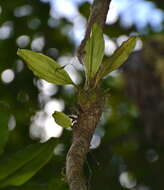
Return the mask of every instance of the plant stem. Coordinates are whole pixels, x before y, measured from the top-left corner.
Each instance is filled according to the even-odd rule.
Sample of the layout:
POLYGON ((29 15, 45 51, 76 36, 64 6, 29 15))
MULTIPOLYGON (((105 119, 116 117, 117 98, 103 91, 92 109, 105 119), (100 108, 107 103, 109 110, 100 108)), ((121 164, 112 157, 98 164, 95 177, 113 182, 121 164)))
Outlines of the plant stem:
POLYGON ((104 105, 104 97, 99 95, 98 96, 95 103, 88 105, 88 102, 82 105, 80 105, 81 109, 79 111, 79 115, 77 123, 73 128, 73 139, 72 144, 69 151, 67 155, 66 164, 66 173, 67 179, 70 189, 71 190, 87 190, 86 180, 83 173, 83 166, 86 159, 86 156, 89 151, 90 147, 90 142, 96 127, 100 119, 102 113, 102 109, 104 105))
MULTIPOLYGON (((79 104, 80 106, 78 119, 76 123, 73 128, 73 139, 72 144, 66 158, 66 175, 68 184, 71 190, 88 190, 86 180, 83 171, 83 166, 86 159, 86 156, 89 151, 90 147, 90 142, 96 127, 100 119, 102 112, 104 104, 105 99, 101 92, 101 90, 97 87, 94 91, 94 93, 88 90, 84 92, 81 97, 82 101, 80 99, 79 104)), ((92 25, 95 23, 99 24, 103 29, 105 24, 106 18, 111 0, 94 0, 91 11, 86 31, 85 36, 79 47, 78 52, 78 57, 79 61, 83 64, 83 57, 85 53, 84 49, 86 42, 90 36, 92 25)), ((88 86, 86 88, 90 89, 88 86)))

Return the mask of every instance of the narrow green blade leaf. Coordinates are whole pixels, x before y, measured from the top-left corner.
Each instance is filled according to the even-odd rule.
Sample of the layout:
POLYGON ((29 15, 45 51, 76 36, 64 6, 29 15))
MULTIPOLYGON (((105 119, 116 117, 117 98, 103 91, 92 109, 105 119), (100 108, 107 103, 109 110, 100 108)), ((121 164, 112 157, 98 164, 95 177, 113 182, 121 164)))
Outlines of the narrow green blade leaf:
POLYGON ((53 116, 57 124, 65 128, 68 128, 72 126, 72 122, 69 116, 68 116, 62 112, 55 111, 53 114, 53 116))
POLYGON ((53 139, 42 145, 42 151, 39 151, 41 152, 37 154, 37 156, 28 162, 22 167, 18 169, 13 173, 6 178, 4 180, 0 181, 0 188, 12 185, 15 186, 19 186, 23 184, 27 181, 38 172, 38 170, 44 166, 51 158, 53 154, 53 150, 55 145, 54 143, 54 139, 53 139))
POLYGON ((54 145, 55 142, 53 138, 47 142, 43 144, 39 143, 33 144, 26 147, 21 151, 19 151, 9 156, 4 156, 0 161, 0 187, 2 187, 10 185, 17 185, 22 184, 25 182, 37 172, 50 158, 54 145))
POLYGON ((7 143, 9 131, 8 128, 9 115, 8 111, 4 106, 0 104, 0 155, 2 154, 4 150, 3 150, 6 143, 7 143))
POLYGON ((103 63, 101 66, 101 67, 97 75, 96 80, 98 81, 103 78, 103 77, 119 67, 125 62, 134 48, 136 43, 136 38, 138 37, 133 37, 135 36, 131 37, 126 41, 124 42, 123 43, 114 53, 114 54, 105 61, 103 63))
POLYGON ((49 57, 40 53, 35 52, 28 50, 22 49, 18 49, 17 54, 26 62, 29 69, 33 71, 34 75, 47 81, 56 84, 61 85, 72 84, 74 85, 73 81, 71 79, 68 74, 64 69, 63 67, 62 67, 49 57))
POLYGON ((102 61, 104 54, 104 43, 103 34, 102 30, 100 26, 96 24, 94 24, 92 29, 91 36, 88 40, 86 44, 85 49, 86 54, 84 58, 84 63, 86 70, 86 76, 88 81, 92 79, 94 77, 98 70, 102 62, 102 61))

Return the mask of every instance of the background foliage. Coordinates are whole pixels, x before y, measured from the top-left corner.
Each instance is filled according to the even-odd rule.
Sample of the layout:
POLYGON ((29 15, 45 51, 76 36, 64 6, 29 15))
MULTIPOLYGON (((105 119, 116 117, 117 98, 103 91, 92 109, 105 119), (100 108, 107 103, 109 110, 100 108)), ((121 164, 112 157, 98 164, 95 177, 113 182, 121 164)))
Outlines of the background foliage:
MULTIPOLYGON (((53 4, 46 1, 19 0, 14 1, 0 0, 0 73, 1 77, 0 84, 0 152, 1 156, 4 154, 9 155, 38 140, 45 141, 51 136, 58 136, 56 140, 56 147, 54 151, 54 155, 50 162, 45 166, 30 180, 22 186, 18 187, 6 187, 5 189, 19 190, 45 189, 63 190, 68 188, 64 181, 65 157, 71 142, 71 133, 68 129, 63 131, 50 119, 51 112, 64 110, 67 114, 76 113, 76 102, 75 93, 71 87, 62 87, 48 84, 44 81, 34 77, 32 73, 16 55, 17 47, 40 51, 59 61, 62 65, 69 64, 67 68, 72 75, 73 79, 83 83, 83 79, 78 78, 78 73, 75 73, 74 67, 78 68, 78 72, 83 74, 80 66, 77 66, 77 59, 74 57, 76 48, 82 38, 79 32, 84 29, 85 21, 89 14, 89 9, 90 3, 85 1, 70 1, 77 6, 78 13, 82 16, 72 19, 68 16, 59 14, 59 10, 52 8, 53 4)), ((113 189, 121 190, 126 188, 140 190, 162 190, 164 185, 163 178, 163 164, 164 154, 162 141, 158 143, 147 138, 139 107, 127 93, 126 82, 121 72, 115 72, 106 78, 103 84, 103 88, 107 90, 110 89, 110 96, 108 100, 100 123, 95 133, 92 143, 93 150, 89 153, 86 164, 86 174, 88 177, 88 182, 92 189, 115 190, 113 189)), ((108 24, 105 31, 106 46, 106 55, 112 54, 110 48, 120 45, 120 41, 133 32, 137 32, 144 35, 143 42, 151 38, 153 34, 163 34, 164 4, 160 1, 140 1, 125 1, 128 5, 127 8, 121 9, 117 18, 108 24), (138 14, 144 15, 143 10, 147 10, 148 14, 140 19, 129 14, 134 10, 138 14), (156 15, 156 18, 151 19, 152 15, 156 15), (128 6, 131 6, 131 11, 128 6)), ((163 129, 158 127, 159 134, 163 129)), ((120 1, 117 0, 118 5, 122 6, 120 1)), ((114 14, 111 6, 111 15, 114 14)), ((67 9, 63 11, 67 13, 67 9)))

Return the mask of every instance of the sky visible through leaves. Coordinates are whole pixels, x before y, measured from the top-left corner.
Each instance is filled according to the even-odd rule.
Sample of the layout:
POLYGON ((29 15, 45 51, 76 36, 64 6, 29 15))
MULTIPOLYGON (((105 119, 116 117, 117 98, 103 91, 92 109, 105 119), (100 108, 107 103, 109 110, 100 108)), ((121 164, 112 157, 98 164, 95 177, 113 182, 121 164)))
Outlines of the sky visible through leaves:
MULTIPOLYGON (((107 23, 111 24, 115 23, 118 19, 119 15, 121 15, 121 22, 124 27, 129 27, 135 23, 141 33, 144 31, 144 27, 149 23, 153 27, 155 31, 160 31, 162 22, 164 18, 164 13, 160 9, 156 8, 152 2, 148 2, 144 0, 113 0, 110 6, 110 10, 107 17, 107 23)), ((50 14, 52 18, 57 19, 65 16, 68 20, 73 21, 73 27, 69 28, 66 26, 65 30, 68 31, 69 29, 68 35, 76 44, 77 47, 83 38, 85 30, 86 21, 83 17, 78 11, 78 5, 84 2, 85 0, 41 0, 44 2, 50 2, 51 7, 50 14)), ((39 136, 43 136, 45 135, 44 139, 47 139, 51 136, 60 136, 62 131, 61 127, 54 123, 54 121, 51 115, 54 111, 54 107, 56 107, 56 111, 62 111, 64 108, 64 103, 54 99, 48 102, 45 106, 45 110, 48 116, 45 118, 42 115, 42 111, 37 112, 36 116, 33 117, 31 126, 30 130, 33 135, 38 134, 38 130, 36 130, 34 126, 39 125, 44 123, 46 130, 46 136, 44 130, 40 130, 39 136), (45 119, 43 123, 43 118, 45 119)), ((61 65, 65 65, 69 60, 74 66, 69 65, 66 69, 71 75, 75 82, 81 81, 80 80, 74 68, 77 67, 77 58, 71 56, 67 56, 63 55, 58 61, 61 65)), ((38 86, 43 95, 42 99, 46 99, 47 93, 53 92, 58 89, 56 85, 56 89, 49 83, 43 80, 39 80, 38 86)), ((117 46, 110 38, 104 35, 105 43, 105 54, 110 55, 114 52, 117 46)), ((5 69, 1 74, 1 80, 5 82, 5 83, 9 83, 13 81, 15 76, 13 71, 10 69, 5 69)), ((44 46, 44 38, 40 37, 32 41, 31 45, 33 50, 41 51, 44 46)), ((11 27, 9 22, 8 24, 0 28, 0 34, 1 38, 5 39, 9 36, 12 31, 11 27)), ((27 36, 22 36, 17 39, 17 44, 21 46, 22 40, 27 44, 29 40, 27 36)), ((123 35, 118 37, 117 40, 118 45, 119 45, 129 37, 123 35)), ((140 49, 142 46, 142 42, 138 41, 136 49, 140 49)), ((86 0, 86 1, 91 3, 91 0, 86 0)), ((27 10, 25 14, 30 14, 27 10)), ((20 61, 20 71, 22 66, 20 61)), ((0 13, 4 10, 0 9, 0 13)), ((70 87, 64 87, 67 88, 72 88, 70 87)), ((51 25, 51 19, 50 22, 51 25)))
MULTIPOLYGON (((20 123, 21 129, 25 128, 30 130, 30 134, 32 138, 39 138, 43 142, 48 140, 51 136, 60 137, 64 129, 55 123, 52 114, 56 111, 64 111, 68 106, 64 100, 64 98, 56 97, 56 96, 61 89, 57 86, 40 79, 35 78, 33 81, 38 94, 37 98, 38 102, 41 106, 39 108, 30 118, 31 119, 27 126, 23 126, 25 122, 23 118, 20 123)), ((107 24, 114 24, 119 20, 122 28, 129 28, 135 24, 138 34, 146 34, 145 27, 149 24, 154 32, 160 32, 162 29, 162 23, 164 20, 164 13, 161 8, 159 10, 153 2, 144 0, 113 0, 110 6, 110 11, 107 18, 107 24)), ((67 36, 75 45, 77 48, 83 38, 87 20, 78 12, 78 5, 79 5, 85 2, 91 2, 93 1, 77 0, 40 0, 44 2, 50 2, 51 7, 48 20, 49 30, 58 28, 58 19, 64 17, 72 23, 64 25, 61 32, 67 36), (54 18, 56 22, 52 22, 54 18), (56 23, 56 28, 53 24, 56 23)), ((14 83, 18 77, 17 76, 21 73, 26 73, 24 64, 21 60, 17 60, 16 64, 14 62, 15 57, 8 66, 3 67, 3 59, 1 65, 3 69, 0 75, 0 79, 2 82, 3 86, 9 89, 14 83), (16 69, 10 65, 16 65, 16 69)), ((26 48, 42 52, 45 46, 47 39, 42 35, 33 37, 33 35, 25 34, 22 32, 15 37, 14 42, 16 48, 26 48)), ((75 68, 81 71, 81 65, 77 63, 77 59, 75 55, 74 56, 70 50, 70 53, 62 54, 57 58, 57 62, 62 66, 67 65, 66 69, 71 76, 72 80, 77 83, 80 83, 82 79, 79 76, 75 68)), ((115 38, 115 42, 109 35, 104 34, 105 44, 105 55, 110 56, 122 42, 128 39, 128 35, 119 35, 115 38)), ((12 35, 15 31, 14 25, 14 21, 10 20, 6 20, 0 27, 0 41, 2 42, 11 39, 12 35)), ((138 182, 136 179, 131 177, 131 173, 128 171, 123 171, 119 177, 120 184, 124 187, 133 188, 138 182)), ((16 8, 13 12, 13 17, 19 18, 31 15, 32 10, 32 6, 25 4, 25 6, 16 8)), ((97 128, 91 143, 91 148, 96 149, 100 144, 106 132, 103 128, 97 128)), ((14 85, 19 87, 13 90, 18 92, 18 99, 25 101, 21 105, 21 106, 30 100, 30 91, 24 94, 23 93, 22 89, 25 85, 22 86, 14 85)), ((118 110, 123 110, 120 115, 122 115, 121 120, 123 120, 124 112, 127 108, 127 112, 131 114, 137 115, 138 112, 134 109, 131 109, 135 112, 130 111, 128 106, 122 101, 121 96, 117 99, 112 101, 120 101, 119 107, 122 107, 118 110)), ((15 111, 10 117, 8 121, 8 129, 13 132, 16 126, 17 128, 20 117, 14 115, 15 111)), ((74 92, 71 86, 66 86, 61 90, 69 96, 74 95, 74 92)), ((41 24, 37 18, 33 19, 36 28, 29 28, 35 26, 28 22, 28 28, 34 31, 41 24)), ((158 155, 154 149, 151 149, 147 151, 149 155, 154 155, 152 163, 158 160, 158 155)), ((105 123, 105 119, 111 110, 110 106, 106 113, 103 114, 100 125, 105 123)), ((135 50, 140 50, 142 46, 142 42, 139 38, 135 50)), ((45 49, 55 52, 59 47, 49 46, 45 49)), ((116 78, 120 75, 118 71, 111 72, 111 77, 116 78)), ((59 144, 59 153, 65 144, 59 144)), ((3 11, 2 7, 0 5, 0 18, 3 11)), ((126 126, 122 126, 123 130, 129 128, 126 126)), ((60 41, 56 35, 55 38, 56 41, 60 41)), ((119 79, 114 80, 119 84, 119 79)), ((108 132, 112 135, 110 128, 108 132)), ((123 121, 122 123, 126 125, 128 124, 123 121)), ((28 79, 33 77, 29 75, 28 79)), ((115 127, 116 131, 118 127, 113 125, 115 127)), ((28 83, 32 85, 32 81, 28 83)), ((128 150, 129 146, 125 148, 128 150)))

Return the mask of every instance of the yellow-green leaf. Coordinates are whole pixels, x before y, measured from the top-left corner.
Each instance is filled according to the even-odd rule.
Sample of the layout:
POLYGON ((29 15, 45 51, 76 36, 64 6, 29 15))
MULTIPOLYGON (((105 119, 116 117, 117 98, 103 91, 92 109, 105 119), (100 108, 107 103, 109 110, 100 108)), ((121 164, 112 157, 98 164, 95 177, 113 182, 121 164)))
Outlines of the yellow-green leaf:
POLYGON ((55 111, 53 114, 54 119, 58 125, 59 125, 65 128, 68 128, 72 126, 72 121, 69 116, 68 116, 62 112, 55 111))
POLYGON ((63 67, 62 67, 52 59, 49 57, 40 53, 34 52, 30 50, 20 49, 18 49, 17 54, 26 62, 29 69, 33 71, 34 75, 47 81, 56 84, 61 85, 74 84, 67 72, 65 71, 63 67))
POLYGON ((53 150, 56 142, 52 139, 47 142, 42 144, 40 143, 33 144, 26 147, 21 151, 15 153, 9 156, 6 156, 0 159, 0 188, 1 188, 12 185, 14 186, 18 186, 23 184, 27 181, 34 175, 37 173, 40 168, 41 168, 49 161, 53 154, 53 150))
POLYGON ((100 69, 97 74, 96 79, 97 82, 105 76, 122 65, 127 59, 134 48, 135 46, 137 37, 133 36, 134 37, 130 37, 127 41, 123 42, 123 43, 114 53, 114 54, 103 62, 100 69))
POLYGON ((85 48, 85 52, 84 63, 86 71, 86 76, 88 81, 92 79, 93 79, 99 68, 102 62, 102 61, 104 54, 104 45, 103 32, 101 28, 98 24, 94 24, 92 29, 90 38, 87 40, 85 48))

